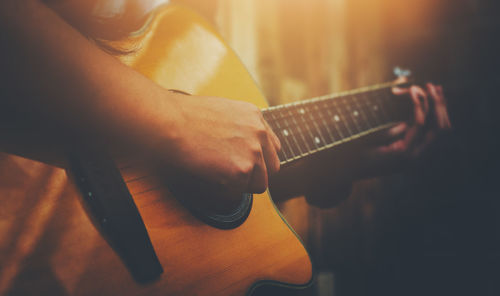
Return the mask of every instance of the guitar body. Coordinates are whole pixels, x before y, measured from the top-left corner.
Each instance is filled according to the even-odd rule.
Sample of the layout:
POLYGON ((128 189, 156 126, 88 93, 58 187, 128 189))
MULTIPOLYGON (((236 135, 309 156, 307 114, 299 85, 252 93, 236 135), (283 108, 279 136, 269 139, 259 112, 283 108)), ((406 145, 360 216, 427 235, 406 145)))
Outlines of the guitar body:
MULTIPOLYGON (((268 193, 254 195, 252 208, 246 221, 235 229, 223 230, 210 226, 195 217, 181 205, 157 177, 148 177, 148 173, 129 166, 122 168, 121 172, 141 214, 164 272, 156 281, 146 284, 136 283, 119 257, 94 226, 83 208, 79 192, 63 170, 33 161, 12 156, 1 155, 6 166, 0 168, 2 175, 13 176, 0 181, 3 194, 0 199, 0 294, 11 295, 243 295, 263 283, 283 284, 298 287, 307 285, 313 276, 310 259, 300 240, 277 210, 268 193)), ((126 40, 118 42, 114 46, 135 49, 134 53, 118 57, 125 63, 165 88, 181 90, 192 94, 217 96, 250 102, 261 108, 267 107, 266 101, 246 70, 234 53, 205 21, 189 10, 179 6, 164 6, 157 9, 143 29, 126 40)))

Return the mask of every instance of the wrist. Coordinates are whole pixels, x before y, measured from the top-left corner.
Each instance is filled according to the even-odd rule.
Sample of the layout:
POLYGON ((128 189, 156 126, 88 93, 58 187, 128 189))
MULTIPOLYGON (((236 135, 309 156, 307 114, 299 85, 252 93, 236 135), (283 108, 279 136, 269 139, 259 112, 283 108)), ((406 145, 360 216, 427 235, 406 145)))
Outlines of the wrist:
POLYGON ((125 112, 131 116, 117 122, 117 132, 111 132, 112 136, 107 138, 107 143, 103 144, 108 146, 114 155, 121 159, 128 159, 132 156, 135 159, 141 159, 153 164, 158 161, 165 162, 172 162, 173 154, 182 134, 182 128, 185 124, 185 120, 182 114, 181 101, 182 95, 169 92, 159 87, 155 90, 141 96, 145 99, 136 100, 137 104, 133 104, 127 108, 131 112, 125 112))

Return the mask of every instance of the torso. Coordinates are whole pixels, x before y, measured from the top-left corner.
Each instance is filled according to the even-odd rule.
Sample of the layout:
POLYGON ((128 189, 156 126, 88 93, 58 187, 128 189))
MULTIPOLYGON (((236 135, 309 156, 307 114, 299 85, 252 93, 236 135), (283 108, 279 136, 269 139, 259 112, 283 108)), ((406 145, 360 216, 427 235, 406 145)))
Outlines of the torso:
POLYGON ((145 19, 152 10, 157 7, 170 1, 167 0, 44 0, 44 2, 83 34, 96 39, 114 40, 122 38, 134 31, 139 29, 143 24, 145 19))

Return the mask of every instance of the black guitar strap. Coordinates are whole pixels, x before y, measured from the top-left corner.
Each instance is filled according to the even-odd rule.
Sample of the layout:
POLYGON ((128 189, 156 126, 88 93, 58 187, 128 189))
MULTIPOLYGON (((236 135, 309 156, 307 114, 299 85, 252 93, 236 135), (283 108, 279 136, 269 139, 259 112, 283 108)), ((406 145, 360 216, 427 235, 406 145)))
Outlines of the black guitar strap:
POLYGON ((155 252, 141 216, 123 179, 112 158, 101 151, 80 148, 71 152, 69 157, 70 171, 83 195, 84 206, 90 212, 95 224, 111 246, 121 258, 135 280, 140 283, 144 283, 152 281, 159 277, 163 270, 155 252))

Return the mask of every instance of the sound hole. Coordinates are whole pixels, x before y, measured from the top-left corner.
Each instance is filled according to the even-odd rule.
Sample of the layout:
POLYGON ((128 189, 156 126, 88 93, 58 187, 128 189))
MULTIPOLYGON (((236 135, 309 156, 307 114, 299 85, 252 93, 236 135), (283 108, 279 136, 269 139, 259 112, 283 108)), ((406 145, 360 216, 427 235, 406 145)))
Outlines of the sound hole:
POLYGON ((212 184, 191 176, 181 176, 177 175, 174 177, 167 177, 167 185, 169 189, 178 200, 196 217, 207 224, 220 229, 232 229, 241 225, 247 218, 251 210, 253 202, 253 195, 249 193, 239 193, 229 191, 223 186, 212 184))
POLYGON ((208 207, 203 207, 195 206, 185 203, 185 205, 195 216, 209 225, 221 229, 231 229, 236 228, 242 224, 245 221, 249 214, 253 203, 253 194, 245 193, 241 195, 241 199, 236 203, 232 203, 231 207, 226 206, 224 209, 208 207))

